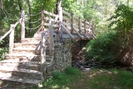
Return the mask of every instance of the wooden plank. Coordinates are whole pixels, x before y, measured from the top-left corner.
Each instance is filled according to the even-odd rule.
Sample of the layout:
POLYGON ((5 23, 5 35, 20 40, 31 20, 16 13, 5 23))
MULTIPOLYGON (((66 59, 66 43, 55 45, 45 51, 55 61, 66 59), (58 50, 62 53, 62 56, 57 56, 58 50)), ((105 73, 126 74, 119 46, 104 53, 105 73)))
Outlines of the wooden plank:
POLYGON ((78 26, 79 32, 80 34, 81 31, 81 24, 80 20, 81 21, 79 16, 78 24, 79 28, 78 26))
POLYGON ((74 15, 73 14, 74 21, 75 19, 78 20, 80 18, 78 17, 74 15))
MULTIPOLYGON (((44 27, 45 26, 49 27, 50 26, 49 23, 44 23, 44 27)), ((59 27, 59 25, 58 24, 54 24, 53 27, 59 27)), ((46 29, 46 28, 45 27, 45 29, 46 29)))
POLYGON ((45 12, 43 13, 54 17, 58 16, 50 12, 44 10, 43 12, 45 12))
POLYGON ((77 30, 73 28, 74 30, 78 35, 81 39, 83 39, 81 35, 77 30))
POLYGON ((21 24, 21 41, 22 43, 22 39, 26 38, 25 37, 25 12, 26 11, 22 10, 21 19, 22 17, 21 24))
POLYGON ((74 24, 73 27, 77 29, 78 29, 78 25, 74 24))
POLYGON ((49 28, 49 23, 44 23, 44 26, 48 26, 49 28))
POLYGON ((86 35, 81 29, 81 31, 84 35, 86 38, 91 39, 87 36, 89 35, 86 35))
POLYGON ((71 14, 71 33, 73 33, 73 14, 71 14))
POLYGON ((87 24, 90 24, 90 22, 86 21, 87 24))
POLYGON ((64 16, 63 17, 63 21, 66 21, 71 22, 71 21, 68 17, 64 16))
POLYGON ((67 34, 69 34, 69 36, 73 39, 75 39, 68 29, 63 25, 61 25, 64 29, 67 34))
POLYGON ((84 22, 84 31, 86 35, 86 19, 84 22))
POLYGON ((70 16, 71 16, 71 14, 67 12, 64 10, 62 11, 64 15, 63 16, 65 15, 70 16))
POLYGON ((70 26, 71 26, 71 24, 66 22, 63 22, 63 25, 70 26))
POLYGON ((62 7, 59 7, 59 21, 62 22, 63 20, 63 16, 62 7))
POLYGON ((11 24, 10 29, 12 30, 9 36, 10 37, 9 42, 9 54, 12 54, 13 53, 14 41, 14 24, 11 24))
POLYGON ((78 20, 73 20, 73 24, 77 24, 78 26, 78 20))
POLYGON ((54 20, 53 18, 49 17, 44 17, 44 19, 45 21, 54 20))

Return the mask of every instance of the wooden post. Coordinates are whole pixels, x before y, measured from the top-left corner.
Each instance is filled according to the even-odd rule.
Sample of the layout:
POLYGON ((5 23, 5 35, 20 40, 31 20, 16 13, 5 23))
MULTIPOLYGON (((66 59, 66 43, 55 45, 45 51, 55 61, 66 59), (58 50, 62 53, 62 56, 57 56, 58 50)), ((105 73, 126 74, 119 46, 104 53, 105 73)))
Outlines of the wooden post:
POLYGON ((81 20, 79 16, 78 26, 79 28, 79 33, 81 33, 81 20))
POLYGON ((73 33, 73 14, 71 14, 71 33, 73 33))
POLYGON ((44 30, 44 9, 41 14, 41 20, 42 18, 41 26, 41 30, 44 30))
POLYGON ((63 13, 61 5, 62 1, 63 0, 60 0, 58 5, 58 9, 59 21, 62 22, 63 18, 63 13))
MULTIPOLYGON (((45 78, 46 74, 45 76, 46 70, 46 65, 45 67, 46 59, 46 47, 43 47, 42 45, 41 50, 41 67, 40 71, 43 72, 43 78, 45 78)), ((42 43, 45 43, 46 39, 44 39, 44 33, 42 33, 42 37, 41 40, 42 38, 42 43)))
POLYGON ((84 20, 84 32, 86 35, 86 20, 84 20))
POLYGON ((59 25, 59 36, 62 42, 62 34, 63 34, 62 30, 62 26, 61 26, 63 19, 63 14, 61 4, 62 1, 60 1, 58 5, 58 9, 59 21, 60 22, 59 25))
POLYGON ((21 17, 22 18, 21 25, 21 43, 22 41, 25 37, 25 12, 26 11, 22 10, 21 17))
POLYGON ((50 41, 49 50, 51 57, 52 55, 53 48, 54 44, 53 46, 54 43, 53 38, 53 32, 54 34, 53 30, 53 26, 54 22, 52 21, 50 21, 50 25, 49 38, 49 43, 50 41))
POLYGON ((9 42, 9 54, 12 54, 13 50, 14 42, 14 24, 11 24, 10 26, 10 30, 12 30, 9 36, 10 37, 9 42))

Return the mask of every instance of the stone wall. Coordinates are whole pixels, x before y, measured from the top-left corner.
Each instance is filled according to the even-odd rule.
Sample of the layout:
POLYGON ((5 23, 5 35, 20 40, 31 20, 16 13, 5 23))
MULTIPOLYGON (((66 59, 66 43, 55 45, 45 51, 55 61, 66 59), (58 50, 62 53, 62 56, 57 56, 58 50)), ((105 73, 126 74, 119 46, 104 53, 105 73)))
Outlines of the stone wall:
POLYGON ((53 72, 60 71, 64 71, 65 68, 69 66, 71 66, 72 59, 71 48, 72 44, 71 39, 63 39, 63 41, 61 42, 59 37, 60 36, 56 35, 54 37, 54 55, 53 62, 52 66, 47 67, 47 73, 50 73, 47 75, 51 75, 53 72))

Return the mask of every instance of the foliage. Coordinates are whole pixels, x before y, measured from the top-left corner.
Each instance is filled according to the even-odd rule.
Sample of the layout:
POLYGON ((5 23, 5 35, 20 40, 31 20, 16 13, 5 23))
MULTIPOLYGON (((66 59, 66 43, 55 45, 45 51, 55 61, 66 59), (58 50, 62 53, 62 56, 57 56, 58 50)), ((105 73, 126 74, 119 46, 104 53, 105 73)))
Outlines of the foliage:
MULTIPOLYGON (((8 49, 7 45, 1 48, 0 49, 0 61, 4 59, 4 55, 8 52, 8 49)), ((0 45, 6 42, 4 42, 4 41, 0 41, 0 45)))
POLYGON ((129 37, 128 32, 129 34, 132 30, 133 32, 133 24, 132 26, 133 22, 133 9, 126 5, 122 4, 120 5, 119 5, 115 11, 115 12, 116 13, 107 20, 111 21, 110 25, 109 26, 111 30, 116 30, 119 35, 119 36, 121 39, 122 43, 124 43, 124 44, 128 42, 129 41, 129 37))
POLYGON ((95 59, 95 61, 99 61, 103 63, 109 64, 113 63, 112 64, 116 61, 114 60, 116 56, 116 51, 113 50, 118 47, 118 44, 114 43, 114 42, 116 35, 117 37, 116 32, 110 31, 109 32, 105 32, 97 37, 95 40, 91 40, 87 45, 86 47, 89 59, 90 58, 95 59))

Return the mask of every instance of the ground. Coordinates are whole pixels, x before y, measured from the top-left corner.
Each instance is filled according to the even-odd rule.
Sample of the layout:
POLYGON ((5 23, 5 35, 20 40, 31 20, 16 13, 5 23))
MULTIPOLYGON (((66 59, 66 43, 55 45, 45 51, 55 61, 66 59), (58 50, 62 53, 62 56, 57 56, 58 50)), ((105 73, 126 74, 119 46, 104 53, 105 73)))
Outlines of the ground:
POLYGON ((22 88, 19 84, 15 87, 9 84, 2 85, 1 84, 0 89, 133 89, 133 83, 132 85, 133 79, 133 73, 129 71, 114 69, 108 69, 110 70, 102 69, 92 69, 88 71, 77 71, 77 68, 76 71, 74 69, 73 71, 69 70, 69 72, 61 73, 56 73, 53 78, 48 80, 43 83, 43 87, 41 88, 40 88, 37 86, 36 86, 29 88, 22 88))

